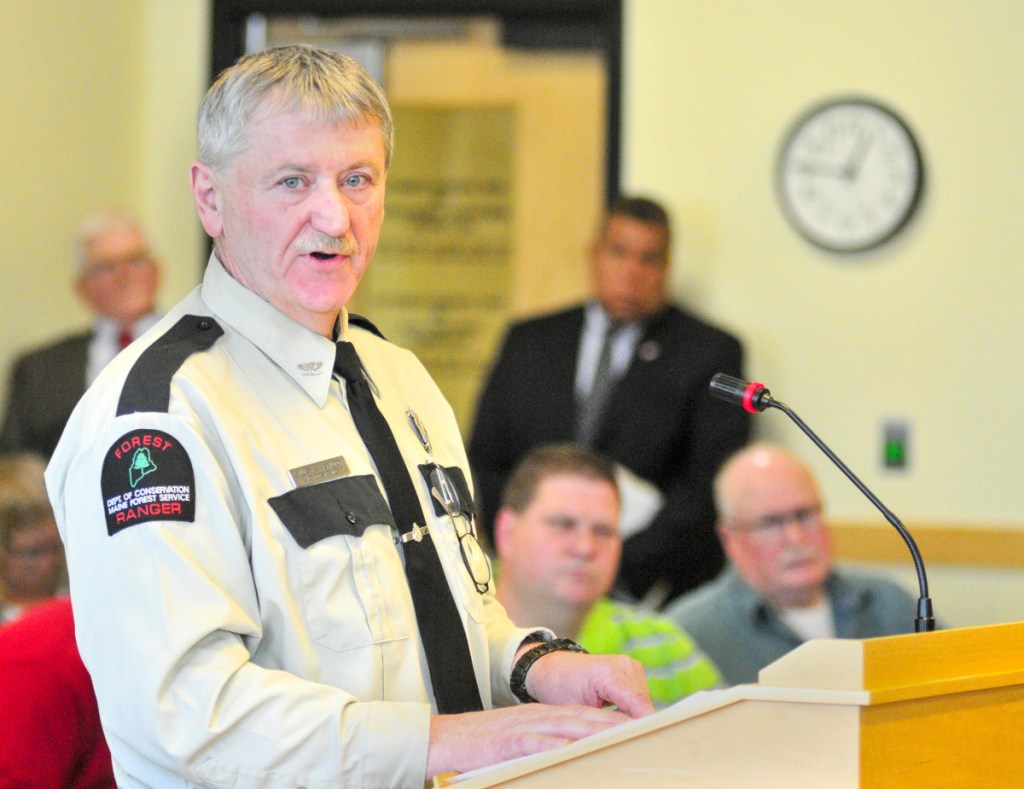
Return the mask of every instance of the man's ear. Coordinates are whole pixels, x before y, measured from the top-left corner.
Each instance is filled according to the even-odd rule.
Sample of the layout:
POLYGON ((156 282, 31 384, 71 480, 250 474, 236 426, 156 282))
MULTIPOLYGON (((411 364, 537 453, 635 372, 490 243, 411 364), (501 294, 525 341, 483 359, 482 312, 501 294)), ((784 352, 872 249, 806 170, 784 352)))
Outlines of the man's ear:
POLYGON ((215 173, 205 164, 201 162, 193 162, 190 173, 191 187, 200 220, 207 234, 212 238, 218 238, 223 233, 223 221, 221 209, 220 183, 215 173))
POLYGON ((91 309, 95 309, 90 291, 83 276, 79 275, 75 278, 73 285, 73 289, 76 296, 91 309))
POLYGON ((715 525, 716 534, 727 556, 729 555, 731 543, 732 534, 724 520, 721 518, 717 518, 715 525))
POLYGON ((507 507, 503 507, 498 512, 495 518, 494 527, 494 547, 499 559, 507 550, 511 536, 511 532, 514 528, 516 519, 516 513, 511 509, 507 507))

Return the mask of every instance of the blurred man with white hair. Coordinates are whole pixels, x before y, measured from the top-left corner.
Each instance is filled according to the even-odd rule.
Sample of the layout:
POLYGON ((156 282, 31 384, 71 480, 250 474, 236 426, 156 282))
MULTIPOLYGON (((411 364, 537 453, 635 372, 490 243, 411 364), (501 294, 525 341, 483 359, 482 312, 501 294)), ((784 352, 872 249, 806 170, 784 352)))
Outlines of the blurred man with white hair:
POLYGON ((160 271, 143 230, 133 219, 120 214, 107 212, 88 217, 76 231, 73 252, 75 270, 74 291, 95 317, 89 330, 70 335, 21 356, 14 362, 9 382, 3 427, 0 433, 0 451, 32 451, 46 458, 50 457, 78 400, 103 368, 127 345, 156 323, 159 316, 155 310, 160 271))

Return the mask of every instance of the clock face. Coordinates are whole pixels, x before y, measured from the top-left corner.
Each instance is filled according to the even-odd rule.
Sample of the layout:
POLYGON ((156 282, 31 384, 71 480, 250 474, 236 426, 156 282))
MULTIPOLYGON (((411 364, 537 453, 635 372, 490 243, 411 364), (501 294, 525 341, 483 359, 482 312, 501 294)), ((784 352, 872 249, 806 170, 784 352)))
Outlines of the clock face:
POLYGON ((876 103, 860 99, 843 99, 818 106, 798 121, 785 139, 778 162, 777 185, 784 212, 797 230, 811 242, 825 249, 845 253, 870 249, 891 238, 908 222, 918 204, 923 182, 923 169, 919 149, 908 127, 891 111, 876 103))

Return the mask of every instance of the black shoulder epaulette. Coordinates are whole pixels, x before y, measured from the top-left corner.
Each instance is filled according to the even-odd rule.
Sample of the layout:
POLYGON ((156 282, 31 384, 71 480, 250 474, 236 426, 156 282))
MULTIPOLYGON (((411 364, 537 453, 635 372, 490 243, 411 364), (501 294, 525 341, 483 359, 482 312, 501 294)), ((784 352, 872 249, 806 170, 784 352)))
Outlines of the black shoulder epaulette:
POLYGON ((355 314, 350 313, 348 317, 348 323, 369 331, 382 339, 387 339, 375 325, 365 317, 355 314))
POLYGON ((169 407, 171 381, 176 372, 188 357, 196 352, 208 350, 224 332, 215 320, 205 316, 185 315, 169 330, 145 350, 134 364, 125 381, 118 404, 117 416, 140 412, 167 412, 169 407))

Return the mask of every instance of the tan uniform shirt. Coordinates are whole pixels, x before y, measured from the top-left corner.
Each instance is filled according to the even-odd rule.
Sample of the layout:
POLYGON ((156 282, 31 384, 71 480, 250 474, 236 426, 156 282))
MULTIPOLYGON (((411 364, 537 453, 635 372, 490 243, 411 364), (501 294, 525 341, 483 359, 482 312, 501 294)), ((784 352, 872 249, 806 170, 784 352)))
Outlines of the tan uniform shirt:
MULTIPOLYGON (((46 475, 68 556, 79 644, 93 679, 120 786, 423 786, 432 700, 427 669, 395 533, 387 523, 369 521, 374 508, 355 479, 377 474, 348 411, 342 385, 332 377, 334 343, 296 324, 231 278, 213 257, 203 283, 139 342, 107 367, 76 409, 46 475), (210 316, 225 332, 210 348, 189 355, 172 379, 168 411, 114 415, 128 372, 144 347, 156 341, 185 315, 210 316), (301 499, 288 471, 342 455, 348 475, 310 488, 316 507, 301 499), (286 525, 269 500, 295 503, 286 525), (312 517, 326 501, 339 511, 334 519, 312 517)), ((507 686, 514 650, 531 631, 515 628, 491 593, 479 594, 462 560, 451 519, 437 517, 417 464, 427 463, 427 453, 407 421, 406 409, 413 408, 429 434, 436 463, 469 472, 462 441, 449 405, 414 355, 348 323, 343 312, 341 336, 355 344, 409 467, 465 627, 485 708, 515 703, 507 686)))

